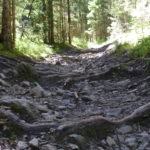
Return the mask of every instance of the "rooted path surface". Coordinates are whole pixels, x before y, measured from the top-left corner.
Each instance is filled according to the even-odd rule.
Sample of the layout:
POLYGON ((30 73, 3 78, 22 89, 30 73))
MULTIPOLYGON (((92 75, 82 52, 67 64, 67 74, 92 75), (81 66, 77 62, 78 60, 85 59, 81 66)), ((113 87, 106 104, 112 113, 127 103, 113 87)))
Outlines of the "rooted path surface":
MULTIPOLYGON (((73 51, 68 52, 68 54, 56 55, 50 55, 45 60, 37 62, 25 62, 33 67, 39 78, 36 82, 32 81, 26 81, 21 78, 19 73, 15 69, 18 65, 22 63, 21 61, 8 58, 1 55, 0 58, 0 68, 1 66, 0 75, 0 108, 10 109, 21 118, 31 123, 34 122, 47 122, 55 124, 63 124, 68 122, 72 122, 97 116, 102 116, 111 119, 120 119, 132 113, 137 108, 150 102, 150 63, 145 61, 132 59, 125 53, 120 56, 110 54, 110 50, 112 49, 112 45, 106 46, 97 49, 84 51, 82 53, 73 51), (17 108, 21 106, 21 110, 17 108)), ((87 143, 85 138, 75 133, 71 136, 61 142, 61 144, 53 141, 50 137, 50 133, 46 132, 41 132, 34 134, 23 133, 23 135, 14 142, 5 138, 7 134, 7 130, 12 133, 13 129, 4 125, 4 119, 1 119, 0 125, 2 126, 0 133, 0 145, 3 149, 12 147, 20 149, 20 145, 26 147, 23 149, 31 149, 37 147, 42 150, 52 150, 56 149, 63 150, 79 149, 88 150, 150 150, 150 135, 148 119, 144 120, 145 124, 136 123, 131 125, 124 125, 116 129, 115 133, 102 138, 97 137, 93 140, 87 143), (40 143, 36 145, 36 139, 40 143)))

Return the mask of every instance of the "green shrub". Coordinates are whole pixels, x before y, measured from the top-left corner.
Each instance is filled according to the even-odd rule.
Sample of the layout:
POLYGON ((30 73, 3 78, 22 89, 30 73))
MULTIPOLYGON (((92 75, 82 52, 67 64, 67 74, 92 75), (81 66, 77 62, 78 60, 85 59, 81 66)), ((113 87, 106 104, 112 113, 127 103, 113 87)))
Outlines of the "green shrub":
POLYGON ((122 43, 124 44, 119 44, 117 47, 117 48, 114 53, 116 54, 117 53, 118 54, 119 52, 119 54, 123 52, 124 51, 129 51, 133 49, 133 46, 128 43, 122 43))
POLYGON ((137 44, 133 49, 132 54, 137 57, 145 57, 150 56, 150 36, 139 40, 137 44))

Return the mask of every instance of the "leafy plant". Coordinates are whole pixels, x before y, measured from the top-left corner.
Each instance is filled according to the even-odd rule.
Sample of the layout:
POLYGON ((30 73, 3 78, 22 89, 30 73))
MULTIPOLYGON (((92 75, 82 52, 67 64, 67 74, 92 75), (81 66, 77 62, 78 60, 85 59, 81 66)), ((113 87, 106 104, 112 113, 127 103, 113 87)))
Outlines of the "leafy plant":
POLYGON ((4 48, 3 44, 0 43, 0 51, 3 50, 4 50, 4 48))
POLYGON ((145 57, 150 56, 150 36, 139 40, 137 44, 133 49, 132 54, 137 57, 145 57))
POLYGON ((116 54, 120 54, 124 51, 129 51, 133 49, 133 46, 131 44, 127 43, 122 43, 124 44, 119 44, 115 52, 114 50, 115 55, 116 54))

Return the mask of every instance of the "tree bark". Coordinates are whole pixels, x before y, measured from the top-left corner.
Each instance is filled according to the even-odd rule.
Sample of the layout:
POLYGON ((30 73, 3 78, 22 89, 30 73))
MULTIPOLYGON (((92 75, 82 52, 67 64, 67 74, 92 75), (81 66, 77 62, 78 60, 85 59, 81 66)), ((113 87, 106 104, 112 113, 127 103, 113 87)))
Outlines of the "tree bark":
POLYGON ((43 20, 43 39, 44 43, 48 44, 46 43, 48 43, 48 39, 47 34, 48 36, 47 31, 48 31, 47 26, 47 22, 46 9, 47 9, 46 5, 46 1, 44 0, 42 0, 43 16, 42 14, 43 20))
POLYGON ((16 19, 15 12, 15 8, 16 0, 12 0, 12 26, 13 40, 13 50, 15 47, 16 33, 16 26, 15 17, 16 19))
POLYGON ((2 17, 2 39, 4 46, 5 49, 7 50, 11 50, 13 49, 13 45, 12 38, 13 40, 12 36, 12 33, 11 28, 12 30, 11 25, 11 1, 9 0, 3 0, 3 4, 2 17))
POLYGON ((70 0, 67 0, 68 14, 68 40, 70 45, 71 43, 71 15, 70 12, 71 14, 70 9, 70 0))
POLYGON ((48 29, 49 27, 48 31, 49 29, 48 34, 49 44, 53 45, 54 43, 54 22, 53 18, 54 20, 53 16, 54 18, 53 11, 53 0, 49 0, 47 1, 48 3, 48 12, 47 10, 48 14, 48 29))

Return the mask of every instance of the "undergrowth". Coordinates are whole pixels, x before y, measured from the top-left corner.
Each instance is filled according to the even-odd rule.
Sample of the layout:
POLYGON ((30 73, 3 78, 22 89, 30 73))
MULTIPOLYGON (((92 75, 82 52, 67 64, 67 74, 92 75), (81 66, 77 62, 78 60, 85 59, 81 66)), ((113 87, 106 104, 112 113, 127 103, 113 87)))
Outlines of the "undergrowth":
POLYGON ((145 37, 145 38, 139 40, 137 44, 133 49, 132 54, 133 55, 137 57, 150 57, 150 35, 149 37, 145 37))
POLYGON ((150 56, 150 36, 143 38, 138 41, 135 45, 128 43, 119 44, 117 50, 116 49, 115 53, 123 53, 124 51, 128 51, 129 54, 133 57, 149 58, 150 56))
POLYGON ((14 50, 10 51, 5 50, 2 44, 0 44, 0 54, 6 55, 11 57, 20 58, 25 58, 38 59, 45 58, 47 55, 56 53, 61 52, 61 50, 57 48, 51 46, 43 43, 42 42, 36 43, 38 42, 33 42, 27 39, 23 39, 25 40, 17 40, 16 43, 16 48, 14 50))
POLYGON ((74 46, 80 49, 84 49, 88 48, 88 43, 85 39, 74 37, 72 43, 74 46))

